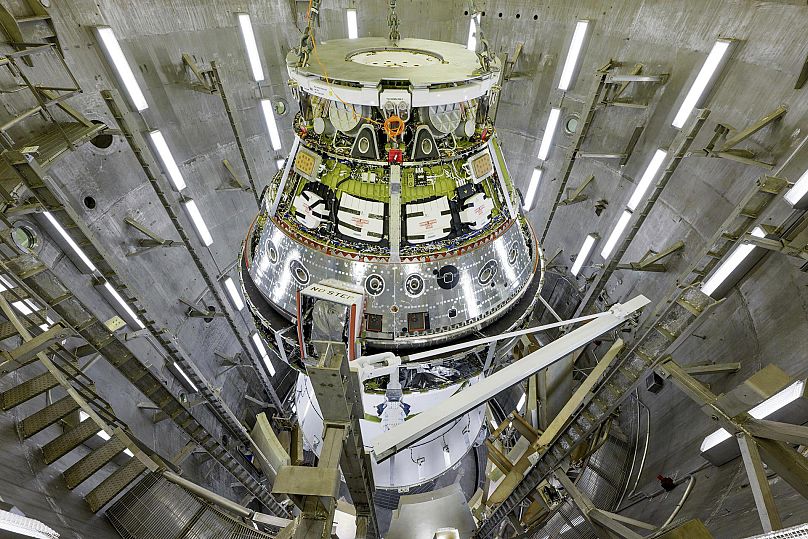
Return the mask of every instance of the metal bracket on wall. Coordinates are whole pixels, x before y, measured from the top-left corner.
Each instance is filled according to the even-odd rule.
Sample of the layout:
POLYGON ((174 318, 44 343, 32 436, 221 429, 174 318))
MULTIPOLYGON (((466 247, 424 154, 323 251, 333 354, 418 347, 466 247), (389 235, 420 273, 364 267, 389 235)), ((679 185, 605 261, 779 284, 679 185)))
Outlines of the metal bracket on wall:
POLYGON ((179 301, 187 306, 186 316, 194 318, 195 317, 206 319, 211 319, 215 317, 220 317, 225 316, 225 313, 210 308, 206 309, 201 308, 191 301, 181 297, 180 296, 179 301))
POLYGON ((582 193, 590 183, 596 178, 592 175, 575 189, 568 189, 566 198, 560 201, 558 205, 570 205, 585 201, 588 197, 582 193))
POLYGON ((218 90, 214 84, 214 78, 211 69, 204 70, 198 65, 193 57, 187 53, 183 53, 182 56, 183 65, 188 67, 196 80, 189 85, 192 89, 206 93, 214 93, 218 90))
POLYGON ((244 184, 243 180, 237 174, 229 160, 223 159, 222 163, 228 174, 226 183, 216 188, 217 191, 229 191, 233 190, 246 191, 250 191, 250 187, 244 184))
POLYGON ((650 250, 637 262, 622 263, 617 265, 617 269, 621 269, 638 271, 657 272, 663 272, 667 271, 667 266, 658 262, 677 252, 684 248, 685 244, 680 240, 659 252, 650 250))
POLYGON ((714 135, 706 147, 699 151, 692 154, 697 155, 702 155, 706 157, 721 158, 768 169, 772 169, 775 165, 757 159, 757 155, 753 150, 737 148, 739 144, 767 126, 783 117, 787 111, 787 107, 781 105, 776 109, 742 130, 734 130, 729 126, 720 124, 716 126, 714 135), (732 136, 727 136, 732 132, 732 136))
POLYGON ((137 244, 140 249, 127 253, 127 257, 141 254, 150 250, 156 247, 168 247, 183 246, 182 242, 163 238, 141 223, 130 217, 126 217, 123 222, 136 229, 148 237, 148 239, 138 239, 137 244))
POLYGON ((802 89, 808 79, 808 55, 807 55, 804 63, 795 85, 796 90, 802 89))
POLYGON ((518 42, 516 45, 512 54, 506 55, 503 72, 503 80, 508 81, 518 74, 514 72, 514 68, 520 57, 524 46, 524 42, 518 42))
POLYGON ((626 74, 620 74, 616 73, 608 75, 606 82, 608 86, 601 104, 608 106, 616 106, 632 108, 648 108, 648 103, 640 103, 627 99, 620 99, 632 84, 665 84, 668 78, 668 74, 642 74, 643 68, 643 64, 635 64, 633 68, 626 74))

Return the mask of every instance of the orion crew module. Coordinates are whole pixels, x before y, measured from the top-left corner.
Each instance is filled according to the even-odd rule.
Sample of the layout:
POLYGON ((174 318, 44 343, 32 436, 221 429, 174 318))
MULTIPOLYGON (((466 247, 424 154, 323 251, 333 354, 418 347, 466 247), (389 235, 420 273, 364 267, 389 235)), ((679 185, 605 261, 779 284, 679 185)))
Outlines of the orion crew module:
MULTIPOLYGON (((424 352, 472 335, 495 335, 524 325, 538 296, 543 278, 542 252, 526 219, 520 214, 521 198, 510 177, 493 124, 500 73, 499 61, 458 44, 415 39, 360 38, 322 42, 304 63, 294 51, 287 58, 289 78, 300 109, 294 120, 295 142, 284 169, 278 173, 264 193, 261 208, 244 244, 241 279, 257 326, 268 346, 299 372, 295 405, 306 448, 318 454, 324 422, 304 365, 312 345, 303 339, 304 332, 337 335, 347 346, 349 359, 383 353, 406 354, 396 375, 364 380, 362 432, 366 445, 380 433, 441 402, 464 387, 479 380, 493 360, 507 353, 513 341, 436 354, 424 352), (328 313, 306 312, 305 296, 326 293, 326 288, 351 304, 347 321, 328 313)), ((484 423, 483 405, 389 459, 372 465, 376 488, 399 490, 429 482, 456 464, 480 437, 484 423)))

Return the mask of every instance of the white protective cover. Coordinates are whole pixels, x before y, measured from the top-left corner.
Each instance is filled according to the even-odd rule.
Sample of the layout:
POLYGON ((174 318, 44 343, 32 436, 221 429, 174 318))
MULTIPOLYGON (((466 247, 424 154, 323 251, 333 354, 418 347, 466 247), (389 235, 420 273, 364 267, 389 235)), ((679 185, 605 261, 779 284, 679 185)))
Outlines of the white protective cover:
POLYGON ((298 222, 309 229, 317 229, 328 216, 328 212, 325 205, 324 199, 318 195, 308 190, 305 190, 295 197, 293 204, 294 213, 298 222))
POLYGON ((339 232, 350 237, 369 242, 379 242, 383 239, 384 225, 384 203, 355 197, 344 192, 340 199, 340 203, 337 215, 338 227, 339 232))
POLYGON ((451 212, 448 200, 446 196, 424 203, 412 203, 406 205, 407 241, 411 243, 424 243, 442 239, 448 237, 451 232, 451 212))
POLYGON ((490 221, 491 216, 494 205, 493 201, 480 192, 473 195, 464 201, 463 205, 463 209, 460 213, 460 218, 463 223, 468 225, 474 230, 479 230, 486 226, 490 221))

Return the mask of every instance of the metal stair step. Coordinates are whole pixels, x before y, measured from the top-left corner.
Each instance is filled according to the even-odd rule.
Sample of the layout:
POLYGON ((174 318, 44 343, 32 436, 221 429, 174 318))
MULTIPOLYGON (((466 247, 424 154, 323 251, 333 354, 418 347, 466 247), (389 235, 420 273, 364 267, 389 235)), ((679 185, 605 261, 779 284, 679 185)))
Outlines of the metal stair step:
POLYGON ((0 409, 6 411, 19 405, 59 385, 58 381, 49 371, 40 375, 30 379, 1 393, 0 394, 0 409))
POLYGON ((79 409, 79 406, 73 398, 68 395, 30 415, 22 420, 18 424, 18 428, 23 439, 26 439, 55 423, 69 414, 79 409))
POLYGON ((89 439, 99 431, 98 425, 91 419, 87 418, 76 426, 67 430, 61 435, 46 444, 42 447, 43 459, 47 464, 51 464, 77 447, 81 444, 89 439))
POLYGON ((89 506, 92 512, 97 512, 106 505, 136 479, 147 468, 136 458, 131 458, 127 463, 119 468, 104 480, 84 497, 89 506))
POLYGON ((112 437, 101 446, 85 456, 69 468, 62 473, 68 489, 72 490, 89 478, 125 449, 125 444, 115 437, 112 437))

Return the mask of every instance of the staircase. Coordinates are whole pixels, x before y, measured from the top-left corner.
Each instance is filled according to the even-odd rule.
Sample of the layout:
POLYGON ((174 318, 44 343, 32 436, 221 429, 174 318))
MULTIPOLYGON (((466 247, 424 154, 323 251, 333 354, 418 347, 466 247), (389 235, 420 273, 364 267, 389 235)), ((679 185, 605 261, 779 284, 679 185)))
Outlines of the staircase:
MULTIPOLYGON (((92 381, 80 370, 78 360, 67 351, 58 340, 51 340, 45 348, 34 355, 35 361, 14 365, 12 354, 38 339, 30 331, 37 331, 46 334, 39 326, 47 323, 45 314, 38 310, 31 310, 27 315, 17 314, 12 304, 30 295, 20 287, 15 286, 4 291, 0 301, 0 307, 10 326, 16 330, 21 344, 11 352, 3 351, 0 355, 4 360, 5 374, 14 375, 23 380, 0 392, 0 410, 7 411, 29 404, 25 409, 30 411, 32 400, 45 401, 44 405, 17 421, 16 428, 21 439, 26 440, 57 424, 63 425, 63 432, 48 441, 41 447, 43 460, 51 465, 69 454, 96 435, 108 438, 105 442, 85 455, 62 473, 67 489, 74 489, 94 476, 123 452, 133 455, 127 448, 127 444, 134 445, 131 436, 121 436, 117 432, 126 432, 127 427, 116 418, 110 406, 96 392, 92 381), (49 396, 58 391, 67 394, 50 403, 49 396), (96 419, 92 418, 87 412, 92 412, 96 419)), ((124 465, 120 466, 88 493, 85 498, 93 512, 99 511, 133 482, 147 468, 137 458, 131 457, 124 465)), ((13 284, 7 275, 4 279, 7 284, 13 284)), ((13 336, 8 330, 6 340, 13 336)))
MULTIPOLYGON (((16 11, 7 7, 4 3, 0 3, 0 28, 7 38, 7 42, 17 50, 24 53, 30 49, 39 45, 45 44, 58 46, 59 45, 53 21, 47 10, 39 0, 25 0, 23 7, 16 11)), ((28 66, 33 66, 33 58, 24 54, 23 58, 28 66)))

